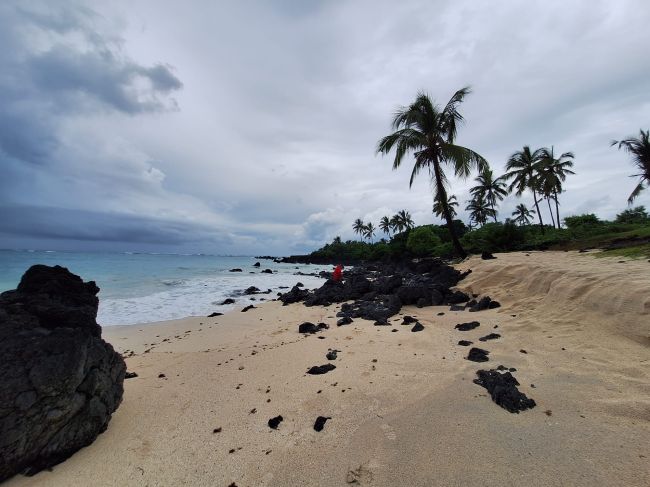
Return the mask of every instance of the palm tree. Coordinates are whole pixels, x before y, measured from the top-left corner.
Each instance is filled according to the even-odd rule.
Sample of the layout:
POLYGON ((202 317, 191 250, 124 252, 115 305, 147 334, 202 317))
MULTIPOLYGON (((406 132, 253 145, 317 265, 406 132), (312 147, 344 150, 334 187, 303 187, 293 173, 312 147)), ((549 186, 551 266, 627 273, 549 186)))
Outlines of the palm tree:
POLYGON ((501 201, 508 193, 505 182, 502 177, 494 178, 492 170, 486 166, 475 180, 479 184, 470 189, 470 193, 474 196, 481 196, 491 207, 494 212, 494 220, 497 221, 496 216, 497 213, 495 208, 497 201, 501 201))
POLYGON ((405 210, 402 210, 397 213, 397 216, 399 220, 402 224, 404 229, 408 230, 414 227, 414 222, 409 212, 405 210))
POLYGON ((392 229, 394 233, 400 233, 403 229, 403 227, 401 223, 397 214, 396 214, 391 217, 390 221, 391 229, 392 229))
POLYGON ((355 233, 362 236, 365 228, 365 225, 363 221, 359 218, 358 218, 354 221, 353 225, 353 229, 355 233))
POLYGON ((453 225, 453 220, 447 204, 446 177, 442 164, 451 164, 455 176, 467 178, 474 167, 480 169, 487 164, 484 158, 474 151, 454 143, 458 126, 464 120, 457 107, 470 92, 469 86, 457 91, 443 108, 432 102, 427 94, 419 92, 415 101, 411 106, 399 108, 395 114, 392 124, 394 132, 380 140, 377 147, 377 152, 387 156, 395 147, 395 155, 392 169, 398 169, 407 153, 413 153, 415 160, 410 179, 410 187, 421 170, 426 168, 433 182, 434 201, 439 198, 455 251, 463 258, 467 255, 461 245, 453 225))
POLYGON ((635 198, 645 189, 645 185, 650 185, 650 129, 644 132, 641 128, 639 138, 630 137, 621 141, 612 141, 611 146, 618 145, 619 149, 623 148, 627 152, 631 154, 634 164, 640 173, 630 176, 640 178, 639 182, 631 194, 628 199, 628 204, 631 205, 635 198))
POLYGON ((539 206, 539 201, 537 195, 537 173, 541 156, 541 149, 538 149, 531 153, 530 146, 524 146, 523 149, 512 154, 506 164, 506 174, 502 177, 507 180, 513 179, 508 188, 509 192, 516 188, 516 195, 520 196, 528 189, 532 191, 537 214, 539 219, 541 231, 544 232, 544 226, 539 206))
POLYGON ((366 225, 365 225, 363 233, 365 238, 367 238, 372 242, 375 235, 375 228, 374 226, 371 222, 366 225))
MULTIPOLYGON (((457 212, 455 208, 459 206, 459 204, 455 195, 450 195, 447 200, 447 205, 449 209, 452 219, 457 216, 457 212)), ((439 200, 435 199, 433 206, 433 214, 440 218, 444 218, 444 213, 443 208, 439 200)))
POLYGON ((533 214, 535 214, 535 210, 529 210, 525 204, 521 203, 517 205, 515 210, 511 215, 515 217, 514 220, 516 222, 520 225, 529 225, 533 214))
POLYGON ((482 226, 486 223, 488 218, 495 216, 495 210, 489 206, 482 196, 475 196, 473 199, 468 201, 468 205, 465 209, 470 212, 470 218, 476 223, 482 226))
POLYGON ((392 228, 391 221, 389 217, 387 216, 383 216, 385 217, 382 217, 379 224, 379 228, 386 234, 390 237, 390 232, 392 228))
POLYGON ((546 148, 541 149, 540 170, 540 175, 542 182, 542 187, 547 189, 549 193, 548 198, 550 206, 550 197, 555 201, 557 227, 561 228, 561 222, 559 214, 559 207, 558 194, 563 192, 562 184, 566 179, 567 175, 571 175, 576 174, 569 168, 573 167, 573 162, 574 154, 571 152, 562 153, 558 158, 555 158, 553 145, 550 150, 546 148))

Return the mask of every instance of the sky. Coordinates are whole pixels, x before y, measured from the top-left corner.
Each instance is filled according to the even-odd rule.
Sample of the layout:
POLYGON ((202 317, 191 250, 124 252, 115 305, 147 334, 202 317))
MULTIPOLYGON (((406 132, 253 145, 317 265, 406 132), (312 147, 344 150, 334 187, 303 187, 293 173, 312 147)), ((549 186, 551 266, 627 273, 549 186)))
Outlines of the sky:
MULTIPOLYGON (((509 156, 526 145, 574 152, 576 175, 568 178, 560 200, 562 216, 588 212, 610 219, 626 207, 626 200, 636 183, 630 158, 609 143, 650 128, 650 1, 453 1, 323 0, 176 1, 154 0, 78 1, 8 1, 0 5, 0 248, 106 251, 196 252, 240 255, 263 254, 282 255, 311 251, 336 237, 353 238, 352 223, 357 217, 378 224, 380 218, 406 208, 417 224, 442 223, 432 213, 431 186, 425 173, 408 189, 412 158, 393 172, 391 158, 375 154, 378 139, 390 133, 391 116, 398 107, 410 104, 421 89, 442 105, 460 88, 469 85, 473 90, 459 109, 467 121, 459 131, 457 142, 482 154, 500 175, 509 156)), ((450 190, 461 202, 460 218, 468 221, 464 209, 475 174, 465 181, 450 177, 450 190)), ((520 201, 532 207, 532 195, 510 196, 498 207, 501 220, 510 215, 520 201)), ((635 202, 650 207, 650 189, 635 202)))

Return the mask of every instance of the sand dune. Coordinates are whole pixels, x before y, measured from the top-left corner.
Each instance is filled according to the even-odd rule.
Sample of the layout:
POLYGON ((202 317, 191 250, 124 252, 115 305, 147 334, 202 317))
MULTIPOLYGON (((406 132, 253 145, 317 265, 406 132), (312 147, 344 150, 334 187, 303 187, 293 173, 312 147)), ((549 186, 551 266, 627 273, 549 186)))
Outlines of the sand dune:
POLYGON ((268 303, 245 313, 235 312, 217 318, 192 318, 153 325, 105 328, 104 336, 122 351, 134 351, 126 363, 140 376, 125 382, 125 399, 104 435, 58 467, 31 478, 14 477, 7 486, 141 485, 260 486, 367 486, 580 486, 650 486, 650 263, 595 258, 591 254, 536 252, 497 255, 494 261, 471 258, 458 267, 473 270, 460 287, 501 301, 500 309, 474 313, 449 311, 449 307, 403 308, 403 313, 417 316, 426 329, 415 334, 396 317, 393 326, 377 327, 363 319, 338 329, 335 325, 336 306, 326 308, 268 303), (472 382, 477 370, 499 366, 515 367, 521 390, 538 403, 536 408, 514 415, 495 405, 483 389, 472 382), (459 339, 468 339, 491 351, 487 364, 466 361, 467 348, 456 345, 459 339), (340 349, 333 372, 316 376, 304 374, 310 366, 325 364, 328 348, 340 349), (330 330, 306 337, 296 332, 302 321, 329 322, 330 330), (467 332, 455 331, 454 324, 477 319, 482 326, 467 332), (331 417, 322 432, 313 431, 313 423, 318 415, 331 417), (268 428, 267 419, 281 414, 285 418, 276 431, 268 428), (502 338, 480 344, 476 339, 496 330, 502 338))

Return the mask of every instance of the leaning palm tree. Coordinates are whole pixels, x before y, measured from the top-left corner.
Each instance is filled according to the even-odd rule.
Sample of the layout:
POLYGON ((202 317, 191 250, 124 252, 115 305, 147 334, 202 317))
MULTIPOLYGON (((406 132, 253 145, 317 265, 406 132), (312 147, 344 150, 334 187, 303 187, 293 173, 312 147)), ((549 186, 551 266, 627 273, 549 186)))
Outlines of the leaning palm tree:
POLYGON ((485 200, 482 196, 477 196, 467 202, 468 204, 465 209, 470 212, 470 219, 479 225, 484 225, 489 217, 493 217, 495 215, 495 211, 485 200))
POLYGON ((395 147, 393 169, 398 169, 407 153, 413 153, 415 160, 410 179, 410 187, 420 171, 426 168, 433 183, 434 199, 438 198, 441 202, 444 215, 455 250, 462 258, 467 255, 461 245, 453 225, 453 220, 447 204, 446 177, 444 170, 445 163, 451 165, 455 176, 467 178, 473 168, 482 169, 487 163, 483 157, 472 150, 454 143, 457 133, 457 128, 464 119, 458 110, 458 106, 470 92, 469 86, 457 91, 443 108, 432 102, 428 95, 422 92, 418 94, 414 103, 409 106, 399 108, 395 114, 392 123, 393 133, 381 139, 377 147, 377 152, 387 156, 395 147))
POLYGON ((375 228, 374 226, 371 222, 366 225, 365 225, 363 233, 364 237, 369 239, 372 242, 375 235, 375 228))
POLYGON ((512 179, 508 189, 511 191, 516 190, 515 195, 520 196, 527 190, 531 190, 542 233, 544 232, 544 225, 539 207, 537 174, 539 169, 541 156, 541 149, 537 149, 532 153, 529 146, 524 146, 523 149, 512 154, 506 164, 506 174, 502 177, 507 180, 512 179))
POLYGON ((354 221, 353 226, 354 233, 362 236, 364 231, 365 225, 363 221, 359 218, 358 218, 354 221))
POLYGON ((559 214, 559 207, 558 194, 562 193, 563 189, 562 184, 566 179, 567 175, 574 175, 575 173, 570 169, 573 165, 574 154, 571 152, 562 153, 558 158, 555 157, 553 145, 550 150, 546 148, 541 149, 540 160, 540 176, 542 181, 541 186, 549 191, 548 202, 552 198, 555 203, 557 228, 561 228, 561 222, 559 214))
POLYGON ((533 214, 535 214, 535 210, 529 210, 525 204, 521 203, 517 205, 517 206, 514 212, 511 213, 514 218, 515 216, 514 221, 520 225, 529 225, 532 219, 533 214))
POLYGON ((392 228, 391 221, 389 217, 385 216, 381 218, 379 225, 379 227, 386 235, 390 236, 390 232, 392 228))
POLYGON ((644 190, 646 185, 650 185, 650 129, 644 132, 641 128, 639 138, 630 137, 621 141, 612 141, 611 146, 618 145, 618 149, 622 149, 631 154, 634 164, 639 172, 630 177, 640 177, 639 182, 631 194, 628 199, 628 204, 631 205, 635 198, 644 190))
MULTIPOLYGON (((447 201, 447 205, 449 209, 450 214, 453 220, 457 215, 456 207, 460 205, 459 204, 455 195, 449 195, 447 201)), ((433 214, 442 219, 444 218, 444 212, 443 207, 439 200, 435 199, 433 206, 433 214)))
POLYGON ((475 180, 478 184, 470 189, 470 194, 476 197, 480 195, 492 208, 495 222, 497 221, 496 216, 497 213, 495 207, 498 201, 502 201, 503 199, 508 193, 505 182, 502 177, 494 178, 493 172, 490 168, 486 166, 475 180))

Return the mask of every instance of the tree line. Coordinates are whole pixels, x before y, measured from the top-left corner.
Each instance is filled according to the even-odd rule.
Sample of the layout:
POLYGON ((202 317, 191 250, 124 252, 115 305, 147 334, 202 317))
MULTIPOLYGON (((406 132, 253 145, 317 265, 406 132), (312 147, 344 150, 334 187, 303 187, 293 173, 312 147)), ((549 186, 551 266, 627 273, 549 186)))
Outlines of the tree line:
MULTIPOLYGON (((394 151, 393 169, 399 168, 409 154, 413 156, 414 162, 409 182, 410 187, 420 172, 426 172, 433 183, 433 213, 445 220, 455 252, 463 258, 467 255, 460 242, 453 223, 459 204, 455 195, 448 192, 449 182, 444 169, 451 168, 453 175, 462 179, 468 178, 473 170, 477 170, 476 185, 470 189, 471 198, 467 203, 466 210, 470 213, 471 224, 482 226, 490 219, 497 221, 497 205, 512 191, 519 197, 528 191, 532 194, 535 209, 529 209, 524 203, 520 203, 512 214, 512 221, 522 225, 528 225, 536 214, 542 234, 545 228, 540 205, 546 203, 553 228, 561 228, 559 195, 564 191, 563 184, 568 176, 575 174, 572 169, 574 157, 573 152, 566 152, 556 155, 554 147, 544 147, 533 150, 527 145, 512 154, 507 161, 505 174, 496 178, 486 159, 475 151, 456 143, 457 132, 464 119, 459 110, 459 106, 470 92, 469 87, 465 87, 455 93, 444 107, 437 105, 423 92, 418 93, 416 99, 411 105, 398 108, 393 117, 392 124, 393 132, 379 140, 376 151, 384 156, 394 151)), ((633 176, 640 180, 627 201, 631 204, 650 182, 650 149, 649 132, 641 130, 638 138, 632 137, 610 143, 630 154, 639 172, 633 176)), ((357 219, 353 227, 357 233, 371 239, 374 235, 374 226, 357 219)), ((379 227, 386 232, 395 231, 395 217, 383 217, 379 227)))

